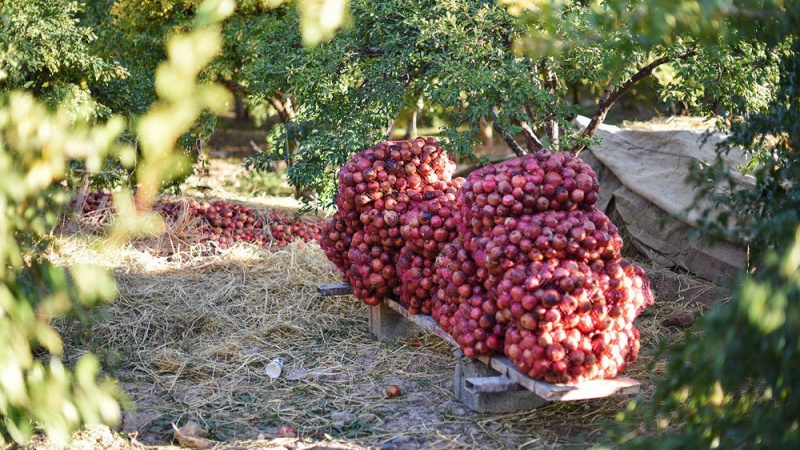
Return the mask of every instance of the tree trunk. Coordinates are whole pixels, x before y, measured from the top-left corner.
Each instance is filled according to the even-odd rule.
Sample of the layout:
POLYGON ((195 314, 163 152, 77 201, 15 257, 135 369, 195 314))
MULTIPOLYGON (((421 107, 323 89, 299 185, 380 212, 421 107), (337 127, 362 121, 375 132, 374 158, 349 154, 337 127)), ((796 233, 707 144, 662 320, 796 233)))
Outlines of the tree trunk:
POLYGON ((491 147, 494 143, 494 136, 492 124, 483 117, 481 117, 480 122, 480 139, 483 145, 487 147, 491 147))
POLYGON ((499 120, 497 107, 493 107, 491 113, 493 121, 493 127, 517 156, 522 156, 526 153, 519 144, 515 140, 513 136, 503 127, 499 124, 499 120))
POLYGON ((417 130, 417 126, 418 110, 414 110, 408 124, 404 138, 404 139, 408 140, 416 138, 418 133, 417 130))
MULTIPOLYGON (((615 89, 613 78, 609 80, 601 96, 594 114, 586 128, 579 134, 584 137, 593 137, 599 127, 604 121, 610 109, 618 99, 638 81, 651 75, 654 69, 663 64, 670 62, 673 58, 665 56, 653 61, 645 66, 641 67, 637 72, 615 89)), ((696 52, 692 50, 688 50, 673 59, 684 60, 697 55, 696 52)), ((578 155, 586 145, 580 144, 568 150, 574 155, 578 155)))
POLYGON ((249 115, 249 110, 245 107, 244 102, 240 96, 235 96, 235 116, 237 121, 241 121, 248 120, 250 116, 249 115))
MULTIPOLYGON (((296 114, 293 108, 292 95, 278 92, 274 95, 267 98, 270 104, 275 108, 282 123, 287 130, 286 141, 286 153, 285 160, 288 168, 293 167, 295 161, 294 157, 299 150, 298 142, 290 136, 288 132, 289 125, 292 121, 296 114)), ((299 200, 304 187, 298 183, 295 187, 295 198, 299 200)))

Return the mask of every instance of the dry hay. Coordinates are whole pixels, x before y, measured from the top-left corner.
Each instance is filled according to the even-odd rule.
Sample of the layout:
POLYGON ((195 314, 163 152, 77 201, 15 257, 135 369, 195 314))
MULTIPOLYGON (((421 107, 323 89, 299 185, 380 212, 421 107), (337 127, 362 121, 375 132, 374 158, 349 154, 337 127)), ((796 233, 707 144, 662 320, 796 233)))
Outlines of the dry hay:
MULTIPOLYGON (((52 258, 57 264, 95 263, 114 272, 120 295, 114 303, 101 307, 88 328, 78 323, 62 324, 65 336, 83 336, 139 410, 126 413, 122 428, 150 445, 169 442, 173 424, 194 420, 211 430, 211 438, 228 443, 221 448, 267 448, 275 442, 255 440, 277 436, 280 425, 294 426, 302 438, 371 448, 385 444, 406 448, 557 448, 595 442, 630 399, 619 397, 571 403, 557 403, 531 411, 502 415, 481 415, 468 410, 451 394, 455 361, 451 347, 432 335, 418 341, 376 342, 368 331, 367 307, 350 296, 322 298, 316 294, 316 285, 339 281, 317 244, 293 243, 282 251, 268 252, 253 246, 238 246, 217 256, 166 258, 128 248, 104 253, 91 246, 91 237, 76 235, 62 238, 52 258), (270 380, 263 368, 275 356, 286 360, 282 377, 270 380), (384 392, 390 384, 398 384, 404 392, 400 398, 387 399, 384 392)), ((647 267, 654 284, 657 303, 635 322, 642 334, 642 355, 625 374, 644 382, 645 396, 652 391, 652 380, 663 373, 665 362, 656 358, 654 350, 661 341, 674 342, 682 337, 682 330, 664 325, 664 318, 675 310, 690 309, 701 315, 706 306, 695 298, 702 290, 693 278, 647 267)), ((82 354, 88 347, 72 345, 67 337, 69 359, 82 354)))
MULTIPOLYGON (((157 256, 168 256, 177 254, 178 258, 192 257, 212 253, 213 244, 200 245, 204 224, 202 218, 193 215, 187 202, 181 202, 177 213, 175 217, 161 215, 163 223, 159 228, 159 233, 155 236, 144 236, 131 239, 130 245, 137 250, 157 256)), ((79 235, 93 235, 104 236, 113 225, 116 218, 116 212, 111 196, 103 196, 96 209, 84 210, 88 196, 97 193, 89 191, 86 187, 76 191, 74 203, 68 211, 60 217, 59 224, 57 231, 63 234, 70 234, 79 239, 79 235)), ((106 265, 106 261, 102 261, 102 265, 106 265)), ((101 258, 94 258, 101 262, 101 258)), ((106 252, 106 256, 111 253, 106 252)))
POLYGON ((710 130, 714 130, 716 125, 716 119, 704 117, 680 116, 659 116, 646 121, 631 121, 627 120, 623 121, 621 127, 627 129, 631 129, 649 131, 671 131, 679 129, 684 130, 705 131, 710 130))
MULTIPOLYGON (((116 260, 92 248, 85 237, 65 238, 52 258, 56 263, 100 263, 115 272, 120 297, 113 303, 98 309, 101 319, 92 323, 89 332, 76 323, 63 326, 66 336, 90 336, 95 349, 111 368, 142 411, 158 410, 158 420, 177 421, 190 416, 217 430, 217 438, 252 438, 262 434, 275 436, 279 425, 292 425, 304 435, 329 434, 375 434, 368 430, 394 409, 384 398, 386 383, 399 384, 409 390, 420 384, 436 389, 452 375, 453 358, 445 344, 432 342, 410 357, 402 350, 409 343, 388 346, 375 342, 368 332, 366 306, 351 297, 321 298, 315 293, 317 284, 338 281, 317 244, 294 243, 282 251, 266 252, 251 246, 241 246, 218 256, 192 260, 169 260, 129 249, 116 252, 116 260), (275 356, 285 359, 284 377, 273 381, 264 372, 264 366, 275 356), (433 370, 445 364, 446 370, 433 370)), ((73 359, 85 350, 74 347, 69 352, 73 359)), ((410 391, 405 400, 417 398, 410 391)))
POLYGON ((113 223, 115 215, 115 210, 110 197, 104 198, 98 206, 90 211, 83 212, 90 194, 88 181, 82 188, 76 190, 74 202, 67 214, 61 217, 60 225, 62 230, 67 230, 72 232, 79 231, 84 233, 99 234, 103 234, 113 223))

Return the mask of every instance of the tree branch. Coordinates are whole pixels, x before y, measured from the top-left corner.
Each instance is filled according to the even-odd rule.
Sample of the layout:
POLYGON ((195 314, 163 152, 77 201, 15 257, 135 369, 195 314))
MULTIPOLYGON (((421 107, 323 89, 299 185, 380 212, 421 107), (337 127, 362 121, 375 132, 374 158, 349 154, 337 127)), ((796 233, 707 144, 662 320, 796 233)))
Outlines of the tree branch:
POLYGON ((430 68, 431 64, 427 62, 423 62, 418 68, 410 72, 406 72, 405 77, 405 83, 407 84, 414 80, 430 68))
MULTIPOLYGON (((670 62, 673 58, 666 56, 657 59, 645 66, 641 68, 632 76, 616 89, 613 89, 613 79, 608 82, 598 103, 598 107, 588 125, 580 134, 583 137, 590 137, 594 135, 599 127, 603 122, 609 110, 618 99, 637 82, 644 78, 651 75, 654 69, 663 64, 670 62)), ((675 57, 675 59, 684 60, 696 55, 696 51, 689 50, 675 57)), ((586 146, 581 143, 570 149, 571 154, 577 155, 586 146)))
POLYGON ((225 86, 228 90, 235 94, 250 95, 251 91, 239 84, 232 81, 220 78, 217 78, 216 81, 221 84, 225 86))
POLYGON ((279 115, 280 119, 283 124, 287 124, 292 118, 291 111, 287 111, 286 106, 283 101, 276 96, 268 96, 267 99, 271 105, 275 108, 279 115))
POLYGON ((281 91, 277 91, 277 93, 280 97, 280 99, 288 116, 290 120, 296 116, 296 112, 294 109, 293 103, 294 95, 285 93, 281 91))
POLYGON ((391 136, 394 130, 396 123, 396 119, 393 118, 388 120, 387 126, 385 134, 385 140, 391 140, 391 136))
MULTIPOLYGON (((542 90, 542 84, 538 77, 538 64, 532 64, 529 68, 531 85, 538 90, 542 90)), ((537 115, 532 110, 530 105, 526 104, 524 107, 525 111, 529 118, 533 123, 537 123, 538 119, 537 115)))
POLYGON ((385 52, 384 49, 380 48, 374 48, 366 47, 366 46, 361 48, 360 53, 370 57, 374 57, 383 56, 385 52))
MULTIPOLYGON (((295 116, 295 112, 292 106, 292 95, 277 90, 274 95, 268 96, 267 99, 272 106, 277 110, 280 119, 286 128, 286 137, 285 141, 286 155, 285 160, 289 168, 295 165, 295 157, 298 152, 298 143, 291 135, 288 125, 295 116)), ((300 199, 303 188, 302 184, 295 184, 295 198, 300 199)))
MULTIPOLYGON (((553 148, 557 148, 559 144, 560 133, 558 119, 554 115, 545 121, 545 125, 549 139, 553 148)), ((557 88, 558 80, 555 72, 550 67, 546 67, 547 75, 547 88, 553 99, 553 109, 555 110, 557 106, 556 104, 558 101, 555 96, 557 88)))
POLYGON ((517 156, 523 156, 525 152, 508 132, 505 128, 499 125, 499 120, 497 112, 497 107, 493 107, 491 111, 491 116, 493 120, 493 129, 498 132, 498 133, 517 156))
POLYGON ((536 88, 540 90, 542 89, 541 81, 539 80, 538 75, 539 70, 538 65, 539 64, 532 64, 529 69, 530 73, 531 84, 536 88))
POLYGON ((539 151, 545 148, 543 144, 536 135, 528 123, 520 120, 519 125, 523 128, 523 133, 529 153, 534 153, 539 151))

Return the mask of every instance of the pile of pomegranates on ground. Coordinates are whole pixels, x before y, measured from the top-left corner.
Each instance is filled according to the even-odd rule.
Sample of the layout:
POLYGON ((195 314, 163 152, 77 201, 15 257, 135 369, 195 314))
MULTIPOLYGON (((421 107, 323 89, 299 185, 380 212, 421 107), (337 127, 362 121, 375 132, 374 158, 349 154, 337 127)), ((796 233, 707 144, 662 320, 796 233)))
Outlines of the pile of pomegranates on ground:
POLYGON ((378 305, 386 296, 393 295, 412 313, 430 314, 455 339, 469 358, 504 353, 520 371, 535 379, 555 383, 576 383, 587 380, 614 377, 638 357, 640 335, 632 322, 642 309, 653 303, 647 276, 641 268, 621 258, 622 239, 608 217, 596 208, 599 185, 594 171, 577 156, 546 151, 483 167, 464 179, 452 177, 456 166, 433 138, 419 138, 409 141, 387 141, 357 154, 339 171, 338 211, 323 226, 320 243, 328 258, 338 267, 344 280, 354 287, 354 295, 369 305, 378 305))
MULTIPOLYGON (((202 201, 181 199, 161 198, 153 205, 153 209, 159 212, 169 224, 185 224, 191 233, 195 234, 193 242, 210 243, 222 251, 239 242, 248 242, 267 248, 275 247, 280 248, 297 239, 307 242, 320 240, 321 223, 314 220, 298 220, 288 214, 278 211, 260 211, 246 206, 220 201, 202 201)), ((110 193, 95 191, 82 197, 82 214, 90 214, 99 210, 107 210, 113 213, 113 199, 110 193)))

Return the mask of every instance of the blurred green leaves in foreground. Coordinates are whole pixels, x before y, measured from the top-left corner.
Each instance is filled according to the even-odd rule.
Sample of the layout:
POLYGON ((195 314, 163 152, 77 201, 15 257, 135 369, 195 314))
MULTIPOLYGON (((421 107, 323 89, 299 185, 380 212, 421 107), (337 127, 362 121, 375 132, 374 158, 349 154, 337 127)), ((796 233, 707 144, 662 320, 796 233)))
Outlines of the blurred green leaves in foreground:
MULTIPOLYGON (((74 429, 85 423, 101 422, 111 424, 119 421, 121 395, 112 380, 100 377, 100 365, 93 355, 84 355, 71 371, 58 360, 63 350, 61 338, 51 326, 51 321, 71 310, 74 305, 88 306, 113 299, 117 291, 113 279, 99 267, 55 267, 43 257, 50 234, 70 200, 63 183, 70 163, 81 162, 89 174, 99 171, 105 158, 115 158, 128 167, 134 164, 135 150, 117 142, 126 124, 122 118, 113 117, 104 123, 86 122, 93 114, 74 114, 74 110, 62 105, 53 110, 29 93, 11 90, 0 97, 0 209, 2 216, 0 223, 0 446, 8 440, 25 443, 38 428, 56 442, 66 442, 74 429)), ((168 60, 157 67, 156 82, 159 99, 139 122, 138 130, 142 160, 137 166, 139 184, 136 193, 124 190, 114 193, 118 214, 108 240, 119 243, 132 236, 156 231, 162 224, 158 215, 144 212, 177 163, 176 142, 204 110, 218 113, 228 108, 232 100, 229 93, 218 84, 197 84, 198 73, 220 51, 219 24, 234 9, 233 0, 208 0, 200 7, 194 30, 171 39, 168 45, 168 60)))

